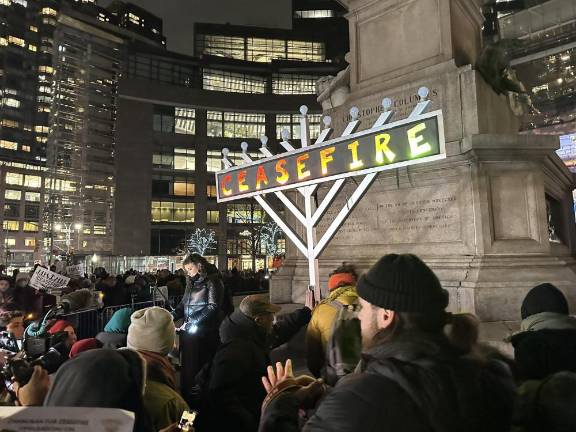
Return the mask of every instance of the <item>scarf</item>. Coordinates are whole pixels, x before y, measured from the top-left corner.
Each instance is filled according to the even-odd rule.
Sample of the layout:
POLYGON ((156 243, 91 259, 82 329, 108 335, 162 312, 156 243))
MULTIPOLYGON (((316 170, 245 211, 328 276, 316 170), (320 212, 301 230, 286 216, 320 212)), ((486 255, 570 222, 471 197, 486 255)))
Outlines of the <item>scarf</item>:
POLYGON ((329 277, 328 286, 329 290, 331 291, 340 287, 349 286, 355 286, 357 282, 355 276, 349 273, 337 273, 329 277))
POLYGON ((139 353, 144 359, 147 365, 147 379, 154 381, 159 382, 168 386, 174 390, 176 390, 176 383, 175 370, 174 368, 168 359, 160 354, 149 351, 140 350, 139 353))
POLYGON ((576 329, 576 319, 563 314, 552 312, 542 312, 530 316, 521 321, 521 331, 536 331, 546 329, 560 330, 565 329, 576 329))

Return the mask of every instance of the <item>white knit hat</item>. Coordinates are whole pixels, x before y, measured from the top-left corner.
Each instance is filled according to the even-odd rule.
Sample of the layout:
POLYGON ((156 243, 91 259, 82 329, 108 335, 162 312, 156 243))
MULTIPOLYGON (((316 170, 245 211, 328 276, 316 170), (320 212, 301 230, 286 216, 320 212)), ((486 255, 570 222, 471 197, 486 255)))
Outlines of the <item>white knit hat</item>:
POLYGON ((127 347, 134 350, 138 350, 154 352, 166 356, 173 349, 175 341, 175 328, 172 316, 167 310, 159 307, 150 307, 134 312, 131 316, 131 324, 128 329, 127 342, 127 347))

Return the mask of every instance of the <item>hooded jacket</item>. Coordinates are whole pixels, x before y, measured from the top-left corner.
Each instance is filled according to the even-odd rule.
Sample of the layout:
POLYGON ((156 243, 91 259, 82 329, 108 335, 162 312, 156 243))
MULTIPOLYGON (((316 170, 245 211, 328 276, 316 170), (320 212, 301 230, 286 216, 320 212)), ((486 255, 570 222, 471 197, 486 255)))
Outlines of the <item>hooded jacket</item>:
POLYGON ((127 341, 127 332, 131 322, 130 318, 133 310, 129 308, 122 308, 114 313, 109 321, 104 328, 104 331, 97 334, 96 338, 103 344, 104 348, 110 348, 114 349, 124 347, 126 347, 127 341))
MULTIPOLYGON (((503 432, 509 430, 515 395, 515 389, 508 368, 500 362, 486 359, 480 360, 458 355, 448 344, 444 337, 413 333, 402 335, 393 341, 379 345, 365 354, 357 373, 345 376, 321 403, 312 417, 303 427, 303 431, 314 431, 349 432, 361 430, 365 432, 386 430, 408 432, 436 431, 449 432, 503 432)), ((273 400, 263 414, 260 432, 298 431, 298 404, 292 393, 285 393, 273 400)))
POLYGON ((326 360, 326 348, 332 332, 334 323, 338 313, 338 309, 331 303, 337 301, 344 305, 358 304, 358 295, 354 286, 346 286, 337 288, 330 292, 329 296, 316 306, 312 314, 312 317, 307 328, 306 337, 307 366, 315 377, 321 377, 321 372, 326 360))
POLYGON ((43 406, 62 407, 79 407, 118 408, 134 412, 136 417, 135 421, 134 432, 151 432, 153 429, 143 405, 143 396, 145 387, 146 371, 144 359, 136 352, 129 350, 120 350, 99 349, 88 351, 64 364, 57 372, 43 406))

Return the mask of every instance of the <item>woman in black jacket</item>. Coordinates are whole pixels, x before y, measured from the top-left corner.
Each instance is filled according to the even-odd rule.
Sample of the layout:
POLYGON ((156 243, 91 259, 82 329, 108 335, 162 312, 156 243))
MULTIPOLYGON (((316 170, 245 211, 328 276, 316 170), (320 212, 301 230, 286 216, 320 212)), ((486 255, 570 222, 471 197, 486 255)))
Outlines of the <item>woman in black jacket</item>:
POLYGON ((225 314, 223 309, 224 299, 224 287, 217 269, 198 254, 190 254, 183 260, 183 267, 187 273, 186 280, 186 290, 182 300, 173 313, 174 321, 184 319, 184 323, 179 327, 181 362, 181 392, 189 404, 193 404, 193 397, 191 393, 195 384, 195 377, 204 364, 211 360, 219 345, 220 341, 218 332, 219 326, 225 314))

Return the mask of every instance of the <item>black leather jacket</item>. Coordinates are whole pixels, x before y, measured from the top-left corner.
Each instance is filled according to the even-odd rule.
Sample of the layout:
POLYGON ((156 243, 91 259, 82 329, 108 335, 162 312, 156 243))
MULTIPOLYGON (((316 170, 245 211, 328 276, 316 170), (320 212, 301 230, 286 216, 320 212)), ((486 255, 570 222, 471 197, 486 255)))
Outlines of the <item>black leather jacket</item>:
POLYGON ((173 313, 174 321, 183 318, 185 323, 183 329, 191 333, 204 332, 207 330, 217 330, 223 315, 221 308, 224 292, 224 288, 222 283, 217 274, 213 275, 201 275, 199 274, 192 278, 186 276, 186 290, 182 300, 173 313))

